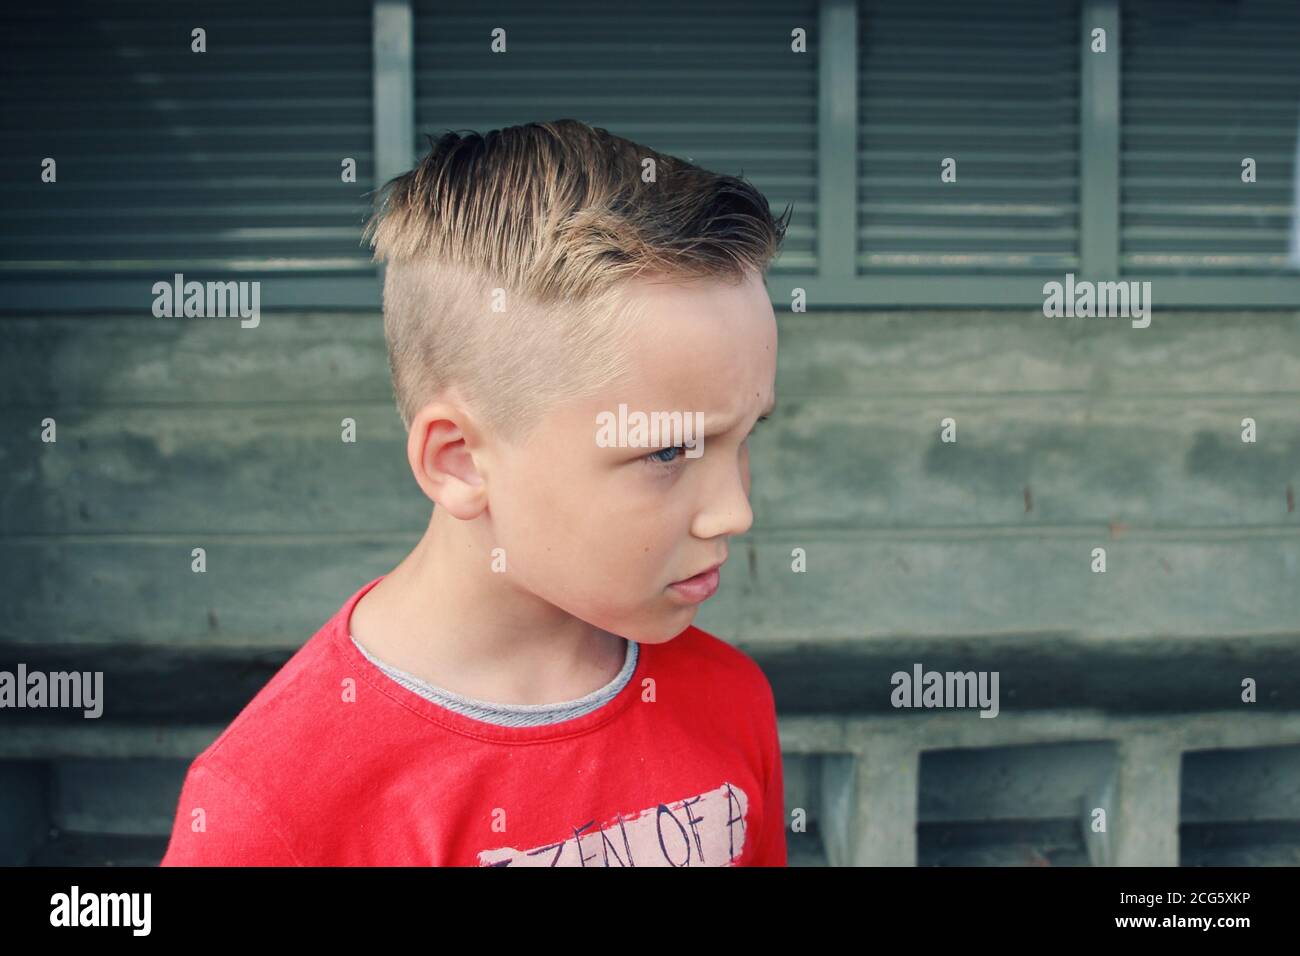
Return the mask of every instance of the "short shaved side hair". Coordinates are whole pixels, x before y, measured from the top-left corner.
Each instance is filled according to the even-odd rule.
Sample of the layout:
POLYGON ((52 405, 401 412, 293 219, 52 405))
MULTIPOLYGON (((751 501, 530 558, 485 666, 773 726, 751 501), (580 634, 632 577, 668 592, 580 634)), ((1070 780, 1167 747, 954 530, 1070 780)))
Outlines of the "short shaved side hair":
POLYGON ((750 270, 765 275, 783 240, 791 210, 775 220, 765 197, 744 178, 717 174, 573 119, 512 126, 483 134, 446 132, 414 169, 384 184, 382 202, 364 230, 377 262, 385 262, 383 305, 385 335, 397 409, 408 431, 418 410, 450 386, 463 394, 484 427, 512 442, 527 434, 548 408, 566 399, 591 395, 621 378, 628 370, 628 332, 638 318, 627 282, 636 278, 683 282, 706 278, 740 282, 750 270))

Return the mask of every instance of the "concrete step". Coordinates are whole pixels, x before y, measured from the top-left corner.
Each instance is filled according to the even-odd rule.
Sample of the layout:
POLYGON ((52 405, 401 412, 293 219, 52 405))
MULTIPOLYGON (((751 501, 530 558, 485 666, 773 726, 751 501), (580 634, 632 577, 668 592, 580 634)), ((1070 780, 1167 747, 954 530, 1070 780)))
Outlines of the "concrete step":
MULTIPOLYGON (((990 721, 971 711, 921 714, 781 716, 787 823, 800 818, 807 830, 787 833, 791 865, 1296 865, 1300 860, 1300 713, 1219 712, 1129 716, 1082 711, 1007 712, 990 721)), ((224 728, 220 725, 171 726, 83 721, 76 727, 28 725, 0 734, 0 865, 14 865, 55 858, 135 859, 169 835, 186 766, 224 728)))

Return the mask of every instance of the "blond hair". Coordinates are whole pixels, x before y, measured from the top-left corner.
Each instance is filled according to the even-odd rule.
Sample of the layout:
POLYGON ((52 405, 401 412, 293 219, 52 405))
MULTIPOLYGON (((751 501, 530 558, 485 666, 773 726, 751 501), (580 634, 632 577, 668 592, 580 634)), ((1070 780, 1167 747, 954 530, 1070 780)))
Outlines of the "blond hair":
POLYGON ((387 182, 383 201, 364 229, 377 262, 386 262, 383 289, 384 327, 397 410, 407 430, 418 410, 450 386, 461 392, 486 428, 512 441, 529 431, 546 409, 567 398, 587 396, 621 378, 628 369, 627 335, 638 311, 627 295, 627 280, 640 277, 678 281, 713 278, 740 282, 749 269, 765 274, 783 239, 790 211, 775 220, 763 195, 743 178, 718 174, 574 120, 563 119, 464 135, 447 131, 415 168, 387 182))

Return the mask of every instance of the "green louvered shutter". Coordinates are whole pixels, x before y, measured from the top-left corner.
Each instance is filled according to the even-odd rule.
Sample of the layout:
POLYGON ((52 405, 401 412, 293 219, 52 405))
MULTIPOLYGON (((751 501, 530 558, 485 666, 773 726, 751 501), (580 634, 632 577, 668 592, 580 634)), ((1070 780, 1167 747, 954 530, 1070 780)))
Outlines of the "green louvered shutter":
POLYGON ((921 4, 908 0, 864 0, 859 9, 859 180, 858 269, 865 273, 922 274, 1058 273, 1078 268, 1079 12, 1077 2, 1026 0, 989 4, 952 0, 921 4), (941 161, 956 159, 957 182, 940 182, 941 161))
POLYGON ((418 1, 415 5, 416 147, 421 153, 444 130, 487 130, 529 122, 571 117, 719 172, 744 176, 766 195, 775 215, 794 205, 786 241, 772 272, 807 273, 813 271, 816 137, 816 62, 813 53, 791 53, 791 30, 799 25, 814 33, 817 22, 817 2, 700 5, 682 0, 631 7, 584 0, 556 7, 522 2, 493 4, 418 1), (492 30, 506 30, 506 53, 491 52, 492 30))
POLYGON ((239 0, 200 7, 168 2, 10 4, 2 15, 3 120, 7 216, 0 265, 6 274, 73 275, 212 270, 288 273, 308 271, 374 272, 359 238, 373 186, 370 0, 318 0, 305 16, 303 8, 239 0), (47 156, 57 161, 57 183, 41 183, 41 162, 47 156), (207 53, 191 52, 191 30, 205 28, 207 53), (357 160, 356 183, 342 181, 344 158, 357 160))
POLYGON ((1122 266, 1127 273, 1252 274, 1286 272, 1290 234, 1295 215, 1297 137, 1300 133, 1300 4, 1294 0, 1125 0, 1122 4, 1122 266), (1257 182, 1242 182, 1244 158, 1255 159, 1257 182))

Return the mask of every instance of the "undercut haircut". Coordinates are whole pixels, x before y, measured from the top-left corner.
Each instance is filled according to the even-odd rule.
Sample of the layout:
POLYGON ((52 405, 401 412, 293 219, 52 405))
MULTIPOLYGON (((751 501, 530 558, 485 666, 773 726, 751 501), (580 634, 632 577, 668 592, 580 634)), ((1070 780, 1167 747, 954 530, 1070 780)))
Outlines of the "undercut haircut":
POLYGON ((765 275, 785 235, 791 210, 775 220, 765 197, 744 178, 716 173, 575 120, 561 119, 474 133, 445 132, 413 169, 386 182, 365 231, 375 262, 383 262, 383 314, 389 366, 398 413, 407 431, 421 408, 451 387, 464 398, 481 426, 508 441, 522 440, 547 410, 564 400, 595 395, 628 373, 629 334, 639 316, 629 280, 741 282, 751 270, 765 275))

